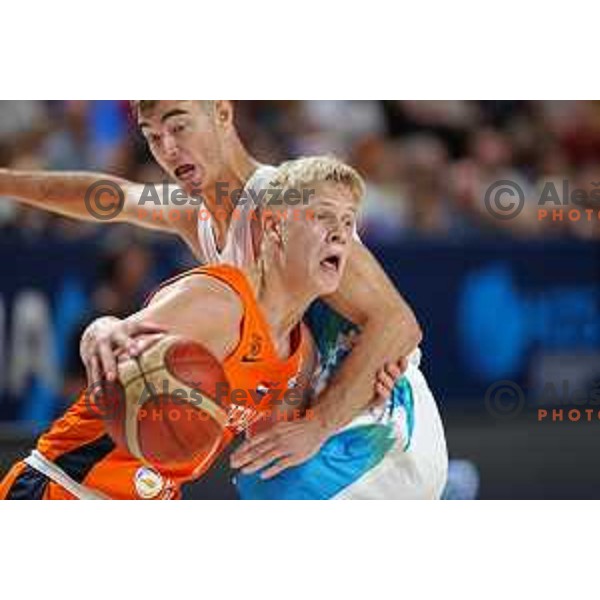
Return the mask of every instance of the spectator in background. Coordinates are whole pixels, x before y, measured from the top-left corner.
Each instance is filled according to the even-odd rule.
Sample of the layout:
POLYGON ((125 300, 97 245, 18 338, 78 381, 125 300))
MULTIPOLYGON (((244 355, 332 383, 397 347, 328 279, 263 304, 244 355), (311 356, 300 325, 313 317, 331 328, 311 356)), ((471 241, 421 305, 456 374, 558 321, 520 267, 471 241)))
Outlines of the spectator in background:
POLYGON ((360 140, 367 137, 385 137, 385 117, 380 101, 353 101, 305 101, 301 103, 303 129, 299 133, 296 143, 296 151, 301 155, 332 153, 346 159, 353 145, 360 140))
POLYGON ((106 238, 104 250, 98 265, 98 283, 91 297, 91 303, 89 311, 75 329, 68 346, 69 354, 67 358, 62 398, 70 399, 87 385, 86 374, 79 353, 79 345, 82 334, 91 321, 99 317, 108 315, 123 318, 138 310, 154 286, 157 279, 152 272, 154 261, 153 253, 149 245, 140 240, 132 241, 129 235, 123 235, 124 228, 106 238))
MULTIPOLYGON (((583 214, 588 209, 592 210, 595 215, 600 215, 600 201, 594 199, 593 193, 600 196, 600 186, 593 184, 600 182, 600 162, 596 163, 591 162, 579 170, 577 177, 573 180, 570 191, 572 193, 576 188, 585 192, 587 200, 579 207, 583 214)), ((577 220, 567 219, 565 223, 569 234, 575 237, 585 240, 596 240, 600 239, 600 223, 597 218, 589 222, 584 218, 577 220)))
MULTIPOLYGON (((472 135, 467 155, 454 164, 450 179, 453 194, 456 198, 456 205, 463 211, 470 223, 484 233, 501 233, 505 235, 534 236, 541 230, 537 217, 535 198, 531 185, 521 172, 514 169, 512 149, 510 138, 507 134, 492 128, 477 129, 472 135), (485 204, 486 192, 499 181, 513 182, 509 185, 521 190, 525 198, 525 205, 521 213, 513 219, 507 220, 498 219, 485 204)), ((493 193, 491 204, 495 205, 493 193)), ((500 200, 505 203, 506 197, 500 200)))
POLYGON ((392 242, 405 235, 410 226, 410 210, 402 180, 403 168, 402 150, 399 144, 376 136, 365 136, 356 143, 353 149, 351 160, 364 177, 366 182, 366 195, 361 210, 359 230, 364 239, 376 239, 380 241, 392 242))
POLYGON ((443 237, 459 233, 460 228, 459 217, 453 209, 448 186, 448 173, 449 167, 447 149, 439 139, 430 135, 416 135, 405 142, 403 146, 406 164, 405 175, 406 188, 412 217, 411 222, 411 228, 416 235, 422 235, 428 237, 443 237))
POLYGON ((53 107, 53 126, 41 144, 38 154, 45 158, 45 167, 51 170, 86 170, 92 165, 91 159, 90 134, 87 117, 88 109, 88 103, 84 101, 68 101, 53 107))
MULTIPOLYGON (((352 161, 367 176, 368 190, 362 225, 363 234, 371 241, 393 241, 409 237, 515 236, 520 238, 565 237, 596 238, 598 233, 597 223, 538 221, 536 200, 547 181, 561 182, 567 176, 581 188, 600 180, 600 102, 547 101, 543 102, 507 101, 452 101, 251 101, 239 103, 238 123, 243 139, 261 161, 275 164, 290 156, 332 152, 352 161), (503 178, 517 183, 525 191, 526 206, 518 218, 504 222, 490 215, 483 202, 489 185, 503 178)), ((5 101, 0 103, 0 165, 22 168, 76 169, 99 169, 136 181, 161 181, 165 176, 152 159, 136 128, 131 126, 126 101, 5 101)), ((15 227, 27 235, 55 235, 68 238, 106 236, 105 230, 15 206, 4 200, 0 204, 0 227, 15 227)))
POLYGON ((10 100, 0 102, 0 143, 2 157, 8 164, 16 155, 29 153, 38 150, 40 141, 44 139, 51 126, 47 110, 47 103, 40 101, 19 101, 10 100))

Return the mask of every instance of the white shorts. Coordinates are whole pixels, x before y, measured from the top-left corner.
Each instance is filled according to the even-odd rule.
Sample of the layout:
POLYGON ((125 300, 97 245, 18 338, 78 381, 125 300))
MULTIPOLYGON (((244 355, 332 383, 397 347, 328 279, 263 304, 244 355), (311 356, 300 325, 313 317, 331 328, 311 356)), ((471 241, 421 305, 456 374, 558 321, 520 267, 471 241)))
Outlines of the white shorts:
POLYGON ((444 489, 448 468, 448 458, 443 427, 435 401, 424 377, 416 364, 411 364, 405 376, 386 405, 376 410, 366 411, 345 428, 329 438, 316 455, 301 465, 289 469, 272 479, 263 481, 257 474, 237 476, 236 483, 241 499, 439 499, 444 489))
POLYGON ((394 444, 375 467, 367 471, 357 480, 335 495, 333 499, 440 499, 446 483, 448 468, 448 456, 443 426, 436 403, 425 378, 418 367, 410 365, 406 377, 411 387, 413 398, 413 424, 411 433, 407 422, 409 418, 406 409, 394 422, 397 438, 394 444))

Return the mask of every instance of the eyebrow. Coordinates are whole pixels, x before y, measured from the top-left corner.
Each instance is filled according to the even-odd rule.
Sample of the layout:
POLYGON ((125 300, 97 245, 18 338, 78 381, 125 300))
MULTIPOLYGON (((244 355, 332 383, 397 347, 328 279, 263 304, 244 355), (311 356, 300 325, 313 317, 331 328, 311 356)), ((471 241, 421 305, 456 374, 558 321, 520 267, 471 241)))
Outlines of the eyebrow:
MULTIPOLYGON (((338 204, 329 200, 323 199, 325 200, 318 200, 318 203, 325 206, 334 207, 338 207, 338 204)), ((355 206, 348 206, 347 209, 355 213, 359 212, 358 211, 357 207, 355 206)))
MULTIPOLYGON (((163 123, 170 118, 177 116, 186 115, 190 113, 185 110, 180 108, 176 108, 169 111, 162 115, 161 119, 161 123, 163 123)), ((141 129, 150 127, 150 123, 142 121, 138 124, 141 129)))

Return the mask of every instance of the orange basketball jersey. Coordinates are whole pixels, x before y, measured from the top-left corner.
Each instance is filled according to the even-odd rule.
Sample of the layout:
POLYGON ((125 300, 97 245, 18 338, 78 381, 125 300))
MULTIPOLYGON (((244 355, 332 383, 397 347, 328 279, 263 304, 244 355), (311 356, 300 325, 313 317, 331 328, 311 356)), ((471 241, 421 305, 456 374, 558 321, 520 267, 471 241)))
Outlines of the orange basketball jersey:
POLYGON ((180 497, 180 488, 183 483, 196 479, 210 467, 220 452, 235 436, 272 408, 272 389, 285 390, 292 386, 300 370, 302 357, 308 355, 310 342, 302 324, 297 327, 292 337, 292 351, 289 359, 281 360, 277 357, 268 325, 257 303, 249 283, 242 271, 227 265, 195 268, 167 282, 162 287, 184 277, 201 275, 214 277, 232 288, 241 298, 244 312, 240 332, 240 341, 234 352, 224 360, 223 366, 232 389, 248 390, 248 398, 244 402, 232 400, 228 424, 219 450, 199 464, 190 464, 175 468, 159 468, 145 464, 117 446, 106 432, 102 418, 90 403, 85 390, 71 407, 38 441, 36 449, 26 461, 17 464, 0 485, 0 498, 31 497, 47 498, 62 497, 130 499, 164 499, 180 497), (27 486, 40 474, 46 479, 37 477, 37 491, 29 494, 27 486))

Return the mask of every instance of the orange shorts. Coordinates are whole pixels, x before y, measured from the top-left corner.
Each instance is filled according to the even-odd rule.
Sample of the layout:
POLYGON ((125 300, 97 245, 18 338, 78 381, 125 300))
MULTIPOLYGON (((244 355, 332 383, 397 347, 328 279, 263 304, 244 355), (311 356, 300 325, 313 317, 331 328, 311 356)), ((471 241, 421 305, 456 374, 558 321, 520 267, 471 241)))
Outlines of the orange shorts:
POLYGON ((21 461, 15 464, 0 483, 0 500, 12 499, 17 500, 71 500, 76 498, 61 486, 51 480, 45 475, 32 468, 32 467, 21 461))

